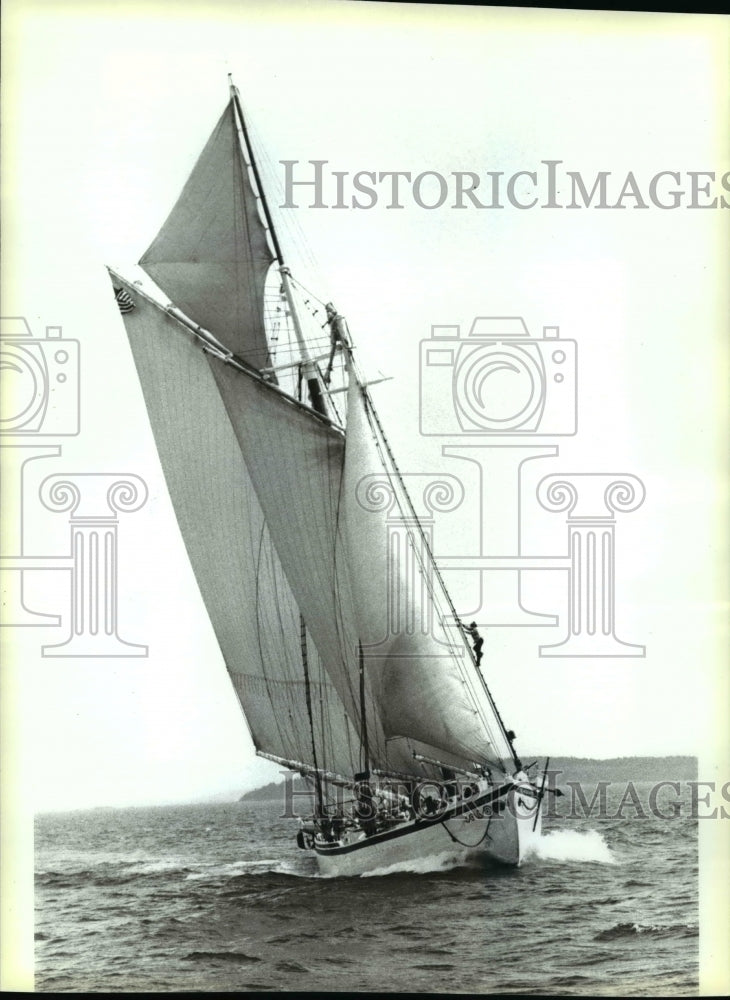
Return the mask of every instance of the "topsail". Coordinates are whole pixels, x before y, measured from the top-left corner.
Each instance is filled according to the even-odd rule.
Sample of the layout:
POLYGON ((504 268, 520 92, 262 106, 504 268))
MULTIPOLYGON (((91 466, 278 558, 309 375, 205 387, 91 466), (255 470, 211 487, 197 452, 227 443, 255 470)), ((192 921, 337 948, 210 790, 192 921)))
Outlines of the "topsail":
POLYGON ((266 367, 270 361, 263 325, 264 284, 273 258, 237 131, 235 101, 231 98, 164 225, 139 262, 175 305, 214 335, 232 351, 258 369, 266 367))

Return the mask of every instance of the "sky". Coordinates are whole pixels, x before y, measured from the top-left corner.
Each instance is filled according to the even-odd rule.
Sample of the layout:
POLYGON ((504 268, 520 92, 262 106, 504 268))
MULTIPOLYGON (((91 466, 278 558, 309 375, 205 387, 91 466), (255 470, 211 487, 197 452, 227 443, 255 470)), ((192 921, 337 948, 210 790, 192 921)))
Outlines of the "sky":
MULTIPOLYGON (((516 450, 482 450, 489 503, 481 526, 493 547, 514 555, 519 521, 523 556, 567 556, 566 515, 542 511, 535 498, 539 479, 549 474, 632 474, 646 489, 643 505, 616 518, 616 635, 647 648, 645 657, 540 657, 538 647, 562 640, 567 612, 566 575, 561 571, 523 573, 523 603, 531 612, 559 616, 559 626, 486 628, 486 678, 523 755, 698 755, 707 781, 727 775, 727 217, 721 208, 692 209, 689 171, 715 172, 711 193, 697 192, 698 204, 722 194, 718 179, 729 170, 726 136, 728 21, 717 16, 544 11, 359 3, 81 3, 8 0, 3 6, 2 316, 26 318, 37 342, 55 325, 79 347, 80 432, 32 439, 52 452, 28 464, 22 489, 13 477, 25 439, 3 437, 3 553, 38 557, 40 569, 26 575, 25 606, 62 619, 56 626, 1 626, 4 888, 31 885, 32 813, 40 810, 230 798, 275 776, 277 768, 255 758, 175 523, 120 317, 111 298, 104 265, 130 270, 158 230, 227 100, 227 73, 234 74, 256 141, 267 152, 261 166, 288 261, 303 283, 344 312, 368 370, 393 377, 372 391, 403 471, 457 476, 467 492, 463 509, 434 523, 437 558, 473 555, 481 521, 474 466, 441 452, 454 438, 423 436, 419 427, 420 344, 438 324, 469 328, 475 316, 522 316, 534 340, 550 325, 577 345, 578 434, 537 440, 554 451, 525 465, 516 509, 516 450), (652 178, 664 170, 680 173, 681 208, 611 209, 422 209, 408 197, 402 209, 388 209, 384 191, 371 209, 282 208, 283 161, 327 160, 328 171, 478 173, 544 172, 547 159, 590 180, 608 170, 613 198, 630 171, 645 197, 652 178), (47 475, 134 474, 147 484, 145 505, 118 518, 119 636, 149 648, 147 657, 47 657, 41 647, 62 641, 69 625, 69 573, 48 568, 70 552, 68 516, 41 506, 38 490, 47 475)), ((450 576, 459 608, 470 615, 477 604, 473 574, 450 576)), ((30 927, 32 896, 14 897, 7 928, 30 927)), ((446 395, 429 410, 435 420, 453 420, 446 395)), ((17 572, 8 572, 2 610, 17 596, 17 572)), ((498 615, 499 589, 490 588, 487 605, 498 615)), ((9 953, 29 947, 18 937, 9 953)))
MULTIPOLYGON (((384 186, 371 209, 309 208, 304 188, 297 208, 283 209, 284 161, 327 160, 327 170, 423 173, 538 171, 542 184, 548 159, 588 179, 609 170, 614 202, 630 170, 644 193, 659 171, 676 171, 689 202, 689 171, 714 171, 717 178, 730 169, 722 141, 723 45, 728 23, 710 16, 617 14, 357 4, 154 4, 9 3, 5 31, 3 316, 26 316, 36 339, 51 325, 79 343, 80 434, 42 440, 63 450, 28 466, 23 491, 24 553, 49 558, 69 553, 68 521, 38 504, 39 483, 50 474, 127 472, 143 478, 150 493, 144 507, 119 519, 119 635, 150 648, 142 658, 50 658, 40 648, 64 635, 70 599, 68 573, 45 570, 26 575, 26 601, 35 609, 64 618, 57 628, 1 628, 8 661, 14 754, 40 809, 178 801, 237 794, 274 776, 277 768, 255 758, 175 523, 120 318, 110 298, 104 264, 130 270, 159 228, 227 100, 227 74, 232 72, 258 144, 267 151, 262 166, 287 259, 305 285, 338 304, 371 371, 393 377, 373 392, 404 472, 457 475, 468 493, 463 513, 436 523, 436 556, 473 555, 479 522, 474 465, 441 454, 450 439, 419 434, 419 348, 434 324, 459 324, 465 334, 475 316, 523 316, 534 339, 549 325, 577 344, 578 434, 537 440, 560 449, 524 466, 520 512, 523 555, 567 556, 566 515, 544 512, 534 500, 539 479, 553 473, 624 473, 639 477, 647 492, 644 504, 616 521, 616 635, 647 648, 645 657, 540 657, 538 647, 562 640, 567 611, 566 575, 560 571, 523 573, 523 598, 534 613, 558 615, 563 627, 488 627, 486 665, 490 687, 524 754, 611 756, 638 754, 714 754, 720 739, 727 586, 726 477, 727 226, 722 209, 649 209, 583 210, 420 208, 409 194, 402 209, 389 209, 384 186)), ((490 538, 515 539, 514 489, 520 452, 491 449, 484 459, 490 506, 483 525, 490 538)), ((452 587, 465 614, 475 608, 474 575, 451 574, 452 587)), ((10 539, 18 524, 12 514, 4 525, 10 539)))

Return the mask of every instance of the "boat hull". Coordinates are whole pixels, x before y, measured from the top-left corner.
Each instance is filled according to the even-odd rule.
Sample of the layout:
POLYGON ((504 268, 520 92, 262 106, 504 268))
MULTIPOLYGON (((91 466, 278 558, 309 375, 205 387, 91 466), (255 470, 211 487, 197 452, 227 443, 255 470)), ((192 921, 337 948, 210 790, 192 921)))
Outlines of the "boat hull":
POLYGON ((539 801, 532 790, 512 788, 499 798, 483 797, 468 810, 453 808, 437 819, 417 820, 352 841, 329 844, 315 842, 314 849, 321 874, 328 876, 354 876, 368 874, 386 874, 391 870, 428 870, 434 867, 449 866, 484 860, 517 867, 526 855, 531 841, 540 835, 541 821, 539 801), (495 801, 500 805, 499 810, 490 808, 495 801))

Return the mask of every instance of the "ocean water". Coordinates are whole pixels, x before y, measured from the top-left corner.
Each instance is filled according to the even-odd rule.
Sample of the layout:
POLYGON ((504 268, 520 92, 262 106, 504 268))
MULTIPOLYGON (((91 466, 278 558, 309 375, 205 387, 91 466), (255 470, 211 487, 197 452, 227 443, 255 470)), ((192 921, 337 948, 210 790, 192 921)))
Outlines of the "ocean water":
MULTIPOLYGON (((36 823, 36 991, 336 991, 569 995, 692 995, 698 992, 698 871, 697 820, 690 817, 688 784, 662 791, 651 810, 653 782, 623 780, 608 787, 606 808, 591 816, 570 794, 552 801, 539 842, 520 868, 457 865, 446 854, 384 875, 341 879, 319 877, 314 859, 294 846, 295 821, 282 819, 282 801, 100 810, 40 815, 36 823)), ((589 802, 596 788, 595 773, 564 774, 563 779, 578 782, 589 802)))

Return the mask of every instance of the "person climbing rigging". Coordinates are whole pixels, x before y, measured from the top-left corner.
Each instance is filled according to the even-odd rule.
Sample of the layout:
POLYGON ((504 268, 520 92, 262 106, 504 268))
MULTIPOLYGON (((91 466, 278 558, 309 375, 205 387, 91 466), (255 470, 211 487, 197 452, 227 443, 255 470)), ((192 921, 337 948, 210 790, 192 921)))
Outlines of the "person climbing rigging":
POLYGON ((473 645, 473 649, 476 659, 476 665, 479 666, 482 658, 482 652, 484 641, 478 630, 476 621, 472 621, 469 626, 464 625, 461 621, 457 619, 459 625, 471 638, 473 645))
POLYGON ((521 761, 514 748, 514 740, 516 739, 516 735, 514 731, 510 729, 511 730, 506 730, 505 734, 508 741, 516 763, 518 770, 522 770, 523 766, 521 761))
POLYGON ((330 327, 331 345, 330 354, 324 380, 325 384, 329 385, 333 367, 335 352, 339 343, 349 347, 349 341, 346 323, 343 316, 339 314, 333 304, 334 303, 328 302, 325 307, 327 318, 327 323, 330 327))

